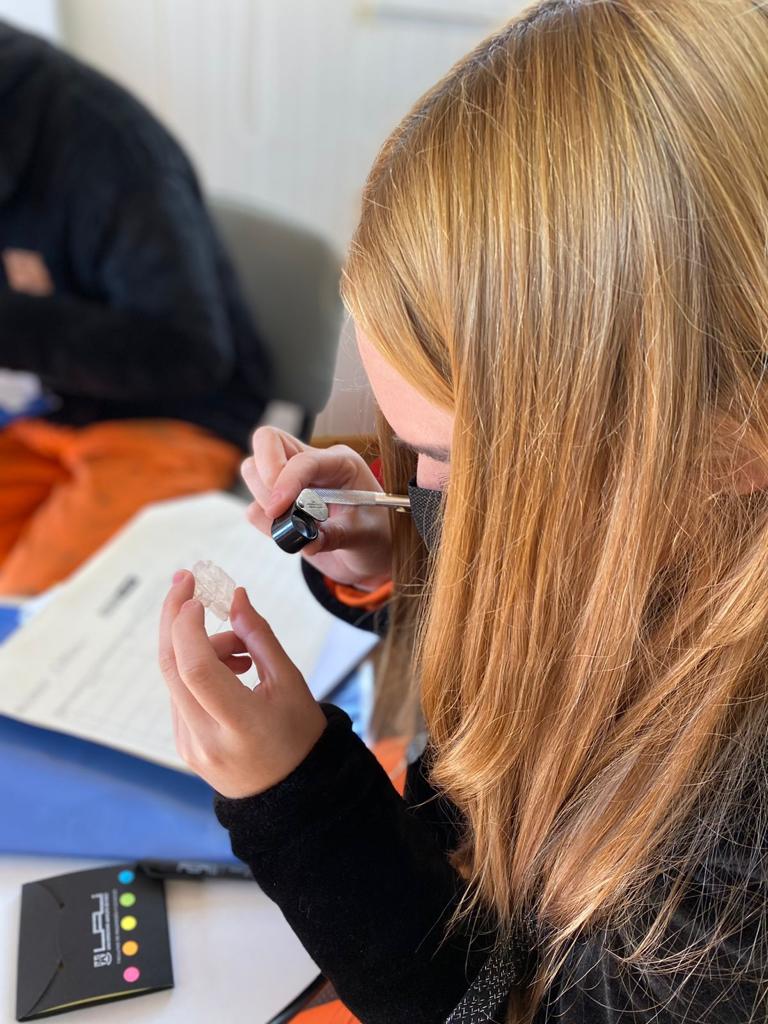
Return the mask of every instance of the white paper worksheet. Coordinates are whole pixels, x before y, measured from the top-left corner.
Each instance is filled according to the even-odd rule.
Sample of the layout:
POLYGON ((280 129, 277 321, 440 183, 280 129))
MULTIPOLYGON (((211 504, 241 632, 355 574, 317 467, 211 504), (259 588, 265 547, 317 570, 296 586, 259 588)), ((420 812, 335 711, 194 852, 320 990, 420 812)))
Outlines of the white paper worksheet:
MULTIPOLYGON (((333 618, 310 594, 301 575, 300 556, 286 554, 246 521, 244 501, 227 494, 212 493, 152 505, 140 513, 61 588, 39 614, 0 647, 0 713, 38 725, 76 735, 182 770, 188 770, 176 752, 172 732, 169 696, 157 662, 158 625, 161 606, 176 568, 190 568, 198 560, 212 560, 247 590, 254 607, 267 619, 284 648, 307 679, 316 697, 321 698, 372 649, 376 637, 333 618)), ((208 632, 214 632, 219 622, 207 613, 208 632)))

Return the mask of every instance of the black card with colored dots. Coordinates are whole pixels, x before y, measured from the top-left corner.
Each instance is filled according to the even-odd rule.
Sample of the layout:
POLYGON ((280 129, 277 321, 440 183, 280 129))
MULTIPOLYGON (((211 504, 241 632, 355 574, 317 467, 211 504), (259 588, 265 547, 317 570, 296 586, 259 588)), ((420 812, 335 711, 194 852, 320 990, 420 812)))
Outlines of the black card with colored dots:
POLYGON ((172 987, 173 979, 163 881, 146 877, 134 864, 75 872, 28 883, 22 886, 16 1019, 23 1021, 172 987))

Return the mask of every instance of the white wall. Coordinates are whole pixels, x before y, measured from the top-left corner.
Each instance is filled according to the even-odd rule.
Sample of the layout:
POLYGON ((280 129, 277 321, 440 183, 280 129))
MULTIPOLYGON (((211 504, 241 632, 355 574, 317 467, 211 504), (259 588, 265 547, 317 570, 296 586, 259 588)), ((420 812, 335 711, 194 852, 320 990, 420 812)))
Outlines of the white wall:
POLYGON ((55 42, 59 37, 59 31, 58 6, 55 0, 0 0, 0 19, 5 20, 19 27, 37 33, 55 42))
MULTIPOLYGON (((361 186, 380 143, 412 104, 455 61, 498 23, 524 6, 521 0, 383 0, 379 4, 357 0, 61 0, 62 31, 67 46, 131 88, 172 128, 193 157, 209 190, 251 201, 314 228, 343 252, 355 223, 361 186)), ((356 432, 371 426, 371 403, 354 391, 358 375, 355 357, 347 345, 340 356, 337 388, 317 430, 324 433, 356 432)))

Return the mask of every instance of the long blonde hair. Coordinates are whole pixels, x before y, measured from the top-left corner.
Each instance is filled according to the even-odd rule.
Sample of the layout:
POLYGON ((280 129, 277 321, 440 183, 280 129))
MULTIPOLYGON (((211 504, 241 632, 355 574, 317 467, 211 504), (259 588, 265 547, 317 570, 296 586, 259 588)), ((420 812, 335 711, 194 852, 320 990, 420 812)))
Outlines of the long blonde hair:
MULTIPOLYGON (((765 913, 765 752, 768 735, 768 495, 739 495, 730 483, 737 453, 768 462, 768 11, 755 0, 546 0, 481 44, 425 96, 386 142, 370 174, 342 288, 350 311, 384 356, 426 398, 456 414, 441 542, 431 565, 414 537, 399 546, 394 619, 418 629, 413 665, 429 736, 432 780, 464 813, 467 837, 456 858, 469 878, 467 910, 492 910, 504 934, 536 920, 541 966, 524 1000, 528 1020, 579 936, 620 929, 623 962, 641 971, 701 968, 729 931, 743 934, 737 973, 758 978, 765 968, 764 927, 753 917, 765 913), (716 921, 670 954, 667 929, 680 900, 725 844, 737 845, 753 884, 720 885, 716 921)), ((389 488, 401 489, 412 466, 393 463, 391 437, 382 429, 389 488)))

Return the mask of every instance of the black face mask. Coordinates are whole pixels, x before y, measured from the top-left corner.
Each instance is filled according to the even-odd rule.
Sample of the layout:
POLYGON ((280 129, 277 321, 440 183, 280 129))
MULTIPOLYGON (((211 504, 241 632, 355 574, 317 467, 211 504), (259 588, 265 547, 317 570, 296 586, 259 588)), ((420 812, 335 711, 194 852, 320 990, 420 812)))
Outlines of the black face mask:
POLYGON ((435 548, 439 541, 441 529, 443 491, 435 490, 417 487, 415 478, 408 483, 408 493, 411 503, 410 512, 417 530, 429 550, 435 548))

